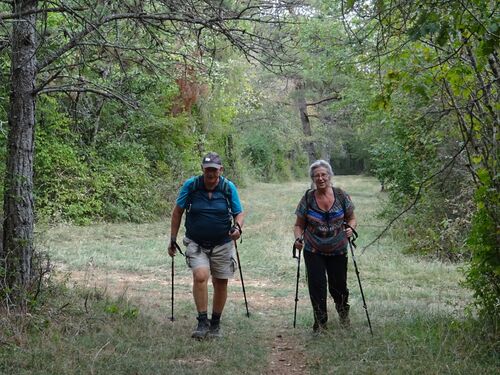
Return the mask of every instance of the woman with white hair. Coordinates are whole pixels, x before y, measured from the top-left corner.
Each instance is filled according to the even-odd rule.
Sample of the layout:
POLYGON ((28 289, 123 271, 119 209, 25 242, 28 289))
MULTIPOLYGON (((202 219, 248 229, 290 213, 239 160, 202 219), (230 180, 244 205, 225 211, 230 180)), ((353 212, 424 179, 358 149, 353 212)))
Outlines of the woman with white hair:
POLYGON ((349 306, 348 302, 349 292, 347 286, 347 256, 348 238, 352 236, 352 228, 356 228, 356 221, 354 213, 354 206, 348 194, 341 189, 332 186, 331 179, 334 174, 329 163, 324 160, 316 160, 309 168, 313 188, 306 192, 300 201, 295 212, 297 217, 294 228, 295 241, 294 246, 298 249, 303 250, 306 267, 309 293, 314 313, 314 320, 313 331, 318 332, 327 329, 328 314, 327 309, 327 288, 335 303, 336 309, 340 318, 341 325, 345 327, 349 326, 349 306))

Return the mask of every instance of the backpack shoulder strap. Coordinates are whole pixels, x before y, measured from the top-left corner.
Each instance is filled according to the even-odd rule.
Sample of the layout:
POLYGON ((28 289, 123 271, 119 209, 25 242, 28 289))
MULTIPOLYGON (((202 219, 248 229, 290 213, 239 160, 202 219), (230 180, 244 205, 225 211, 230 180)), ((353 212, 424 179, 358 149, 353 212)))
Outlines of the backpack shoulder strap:
POLYGON ((346 196, 343 190, 339 188, 333 187, 334 193, 337 199, 337 196, 341 204, 344 211, 345 213, 346 209, 346 196))
POLYGON ((229 180, 226 178, 222 176, 220 176, 221 181, 219 184, 219 188, 222 192, 226 198, 226 199, 230 199, 232 195, 232 191, 231 188, 229 184, 229 180))
MULTIPOLYGON (((228 203, 229 208, 232 195, 232 191, 227 178, 220 176, 220 181, 216 188, 217 189, 222 192, 228 203)), ((190 199, 192 194, 196 191, 203 190, 204 188, 203 180, 203 176, 201 175, 196 177, 191 185, 189 186, 188 199, 190 199)))
POLYGON ((305 205, 306 203, 305 210, 304 220, 305 222, 305 227, 306 229, 308 225, 307 214, 311 205, 311 203, 312 195, 314 191, 313 189, 309 189, 304 193, 305 205))
POLYGON ((201 175, 196 177, 190 187, 189 193, 191 193, 198 190, 201 190, 203 186, 203 175, 202 177, 201 175))
POLYGON ((232 210, 231 207, 232 192, 231 188, 229 184, 229 180, 226 178, 222 176, 220 176, 220 181, 218 187, 218 188, 223 194, 226 200, 227 204, 228 211, 231 216, 233 216, 232 210))
POLYGON ((313 189, 308 189, 304 194, 306 206, 306 212, 308 211, 311 205, 312 195, 314 191, 313 189))
POLYGON ((306 203, 306 211, 304 214, 304 222, 305 226, 304 229, 307 228, 308 223, 307 222, 307 212, 309 211, 309 207, 311 207, 311 203, 312 193, 315 191, 312 189, 307 189, 305 193, 303 198, 305 199, 306 203))
POLYGON ((193 182, 190 185, 188 189, 187 203, 188 209, 187 208, 188 213, 190 211, 190 207, 192 203, 192 195, 195 191, 200 190, 202 189, 203 185, 203 176, 199 176, 195 177, 193 182))

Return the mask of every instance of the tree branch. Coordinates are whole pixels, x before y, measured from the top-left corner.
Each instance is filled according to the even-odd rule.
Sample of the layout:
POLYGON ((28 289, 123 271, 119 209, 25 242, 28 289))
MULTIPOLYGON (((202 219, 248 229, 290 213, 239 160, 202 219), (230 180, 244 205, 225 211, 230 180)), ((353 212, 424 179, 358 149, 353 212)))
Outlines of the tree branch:
POLYGON ((232 10, 219 7, 212 9, 197 9, 196 4, 170 3, 165 4, 169 12, 148 13, 140 7, 133 13, 127 8, 128 12, 109 14, 94 20, 86 19, 84 26, 78 33, 74 34, 66 44, 48 56, 45 60, 38 63, 37 70, 39 72, 69 51, 79 45, 82 40, 90 34, 96 32, 105 25, 115 21, 129 20, 139 22, 144 28, 146 23, 153 23, 153 26, 161 29, 162 24, 168 23, 177 24, 193 27, 200 26, 199 30, 205 29, 224 37, 236 48, 243 52, 246 57, 259 62, 265 66, 274 64, 270 60, 262 58, 260 54, 277 58, 279 54, 283 49, 283 38, 270 39, 260 34, 256 34, 243 27, 230 27, 236 22, 244 24, 250 22, 262 24, 275 25, 286 23, 292 23, 281 19, 275 9, 276 3, 258 2, 254 4, 249 4, 238 12, 232 10), (266 10, 270 16, 264 15, 266 10), (271 9, 275 13, 269 13, 271 9), (275 44, 280 45, 276 49, 275 44))
POLYGON ((342 98, 337 92, 335 95, 327 98, 322 99, 316 102, 306 103, 306 106, 315 106, 321 104, 325 102, 336 100, 341 100, 342 98))
POLYGON ((390 221, 382 231, 370 242, 362 248, 361 253, 364 253, 364 251, 378 241, 392 226, 396 221, 415 206, 419 200, 423 189, 425 184, 433 179, 437 176, 445 171, 454 164, 459 155, 465 150, 468 144, 470 139, 467 139, 459 150, 455 153, 448 163, 441 167, 439 170, 423 180, 419 185, 417 192, 413 201, 403 210, 392 219, 390 221))
POLYGON ((129 100, 125 97, 109 90, 104 89, 100 89, 89 87, 82 87, 70 85, 65 85, 63 86, 55 86, 41 89, 38 93, 40 94, 45 93, 54 93, 58 92, 67 93, 73 92, 84 93, 92 93, 111 99, 117 100, 135 109, 138 109, 138 105, 129 100))
MULTIPOLYGON (((34 10, 25 12, 17 13, 0 13, 0 21, 3 20, 10 20, 25 17, 31 15, 41 14, 54 13, 62 13, 68 11, 68 7, 58 7, 54 8, 38 9, 34 10)), ((73 13, 74 12, 79 11, 84 11, 88 9, 84 8, 72 8, 73 13)))

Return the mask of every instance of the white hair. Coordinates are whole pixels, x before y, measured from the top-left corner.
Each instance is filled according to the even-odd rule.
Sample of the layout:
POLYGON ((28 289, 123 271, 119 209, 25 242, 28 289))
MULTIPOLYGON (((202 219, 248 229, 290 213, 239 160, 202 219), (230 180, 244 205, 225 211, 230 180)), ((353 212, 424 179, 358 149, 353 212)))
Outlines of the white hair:
POLYGON ((316 168, 322 167, 326 169, 328 173, 328 174, 331 178, 334 174, 331 166, 327 161, 320 159, 321 160, 317 160, 310 165, 309 170, 309 174, 312 179, 316 168))

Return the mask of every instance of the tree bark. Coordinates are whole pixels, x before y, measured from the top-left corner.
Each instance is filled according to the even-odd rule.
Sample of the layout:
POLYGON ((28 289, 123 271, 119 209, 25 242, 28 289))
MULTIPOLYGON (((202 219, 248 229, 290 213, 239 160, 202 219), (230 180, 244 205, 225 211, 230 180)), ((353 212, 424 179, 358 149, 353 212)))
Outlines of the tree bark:
POLYGON ((312 133, 311 126, 307 109, 307 104, 305 99, 304 90, 304 84, 302 80, 298 79, 295 84, 296 96, 296 103, 299 111, 304 137, 304 146, 309 158, 309 164, 312 164, 316 159, 316 152, 314 144, 312 140, 312 133))
POLYGON ((7 160, 5 182, 3 236, 3 247, 1 257, 4 263, 5 275, 1 286, 8 303, 23 309, 26 307, 26 294, 32 278, 32 267, 34 220, 33 187, 34 129, 35 123, 35 93, 36 57, 35 12, 37 5, 37 0, 13 1, 14 13, 19 16, 14 19, 12 33, 11 82, 7 160))

